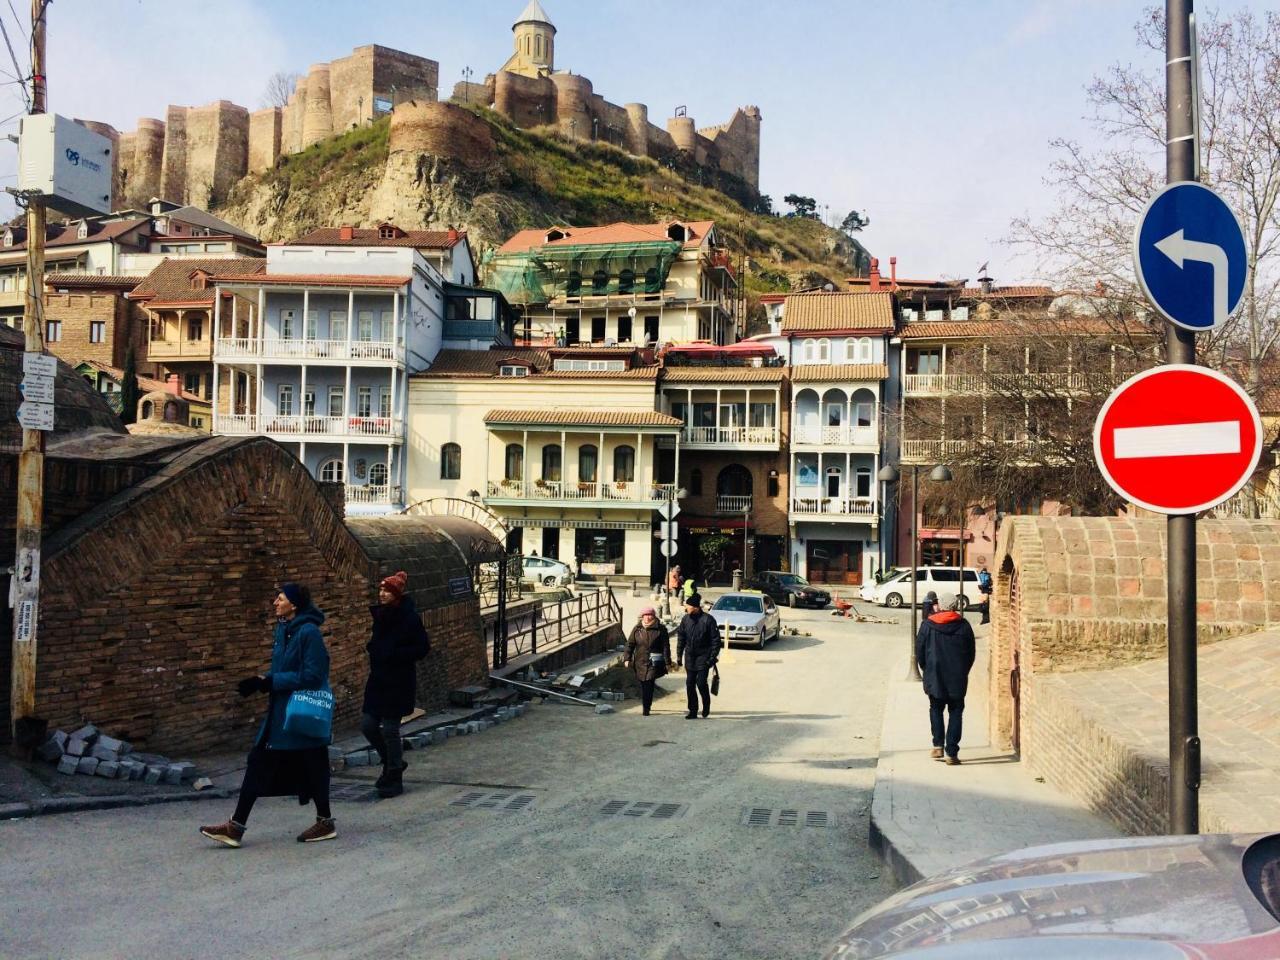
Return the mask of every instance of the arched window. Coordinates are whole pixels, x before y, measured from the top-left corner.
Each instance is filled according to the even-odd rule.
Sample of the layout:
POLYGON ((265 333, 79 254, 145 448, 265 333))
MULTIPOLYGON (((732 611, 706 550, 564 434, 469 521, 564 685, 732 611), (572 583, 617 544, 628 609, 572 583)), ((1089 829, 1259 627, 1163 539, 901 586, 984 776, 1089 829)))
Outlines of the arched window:
POLYGON ((580 296, 582 287, 582 276, 580 272, 574 271, 568 274, 566 289, 566 296, 573 297, 580 296))
POLYGON ((753 479, 749 470, 740 464, 731 464, 721 470, 717 477, 716 486, 716 492, 718 497, 748 497, 752 495, 753 479))
POLYGON ((561 465, 562 461, 561 448, 557 443, 542 447, 542 467, 541 480, 555 482, 561 481, 561 465))
POLYGON ((650 267, 645 272, 645 292, 649 294, 661 293, 661 278, 659 270, 655 267, 650 267))
POLYGON ((523 462, 524 456, 523 445, 516 443, 506 445, 505 457, 504 479, 508 481, 519 481, 523 479, 524 466, 523 462))
POLYGON ((635 451, 633 447, 626 445, 615 448, 614 457, 614 479, 618 482, 633 482, 635 478, 635 451))
POLYGON ((871 338, 863 337, 858 340, 857 358, 859 363, 870 363, 873 359, 873 344, 871 338))
POLYGON ((588 483, 595 483, 598 479, 598 450, 596 446, 591 444, 585 444, 579 447, 578 466, 578 476, 579 482, 588 483))
POLYGON ((634 292, 635 274, 633 270, 627 269, 623 269, 619 275, 619 283, 618 292, 622 294, 628 294, 634 292))
POLYGON ((323 482, 343 482, 345 478, 345 473, 344 464, 342 460, 334 458, 326 461, 321 465, 320 472, 320 480, 323 482))
POLYGON ((541 35, 535 35, 534 50, 536 57, 541 58, 542 54, 542 39, 541 35))
POLYGON ((441 479, 452 480, 460 479, 461 459, 461 449, 459 444, 453 443, 445 443, 441 449, 441 479))
POLYGON ((150 401, 143 401, 141 412, 143 419, 151 419, 153 412, 153 403, 150 401))
POLYGON ((370 466, 368 473, 368 485, 371 486, 383 487, 387 486, 389 475, 387 465, 383 462, 378 462, 370 466))
POLYGON ((818 357, 818 362, 823 363, 829 362, 830 358, 830 340, 823 338, 818 341, 817 347, 818 357))
POLYGON ((841 360, 845 362, 851 363, 856 361, 856 345, 857 341, 853 338, 848 338, 843 341, 843 348, 841 360))
POLYGON ((806 362, 814 362, 816 359, 816 341, 812 339, 806 339, 803 344, 803 360, 806 362))
POLYGON ((596 270, 593 274, 592 280, 593 282, 593 294, 601 295, 607 293, 608 288, 609 274, 603 270, 596 270))
POLYGON ((165 421, 170 423, 177 422, 178 416, 178 407, 177 402, 169 401, 165 403, 163 410, 163 417, 165 421))

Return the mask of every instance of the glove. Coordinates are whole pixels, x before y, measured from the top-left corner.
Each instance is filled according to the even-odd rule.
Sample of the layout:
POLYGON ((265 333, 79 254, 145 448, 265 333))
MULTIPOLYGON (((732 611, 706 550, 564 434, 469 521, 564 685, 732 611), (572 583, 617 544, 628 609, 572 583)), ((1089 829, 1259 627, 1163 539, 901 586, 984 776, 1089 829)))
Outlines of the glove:
POLYGON ((237 686, 238 693, 242 697, 247 697, 256 692, 266 692, 270 689, 269 682, 263 677, 256 675, 242 679, 237 686))

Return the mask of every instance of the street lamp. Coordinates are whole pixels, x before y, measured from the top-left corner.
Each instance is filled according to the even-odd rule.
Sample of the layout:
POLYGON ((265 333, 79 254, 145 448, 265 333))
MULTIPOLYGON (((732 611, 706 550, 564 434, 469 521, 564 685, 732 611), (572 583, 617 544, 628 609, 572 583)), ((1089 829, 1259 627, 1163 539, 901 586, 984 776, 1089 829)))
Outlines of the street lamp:
POLYGON ((885 562, 884 549, 884 541, 887 512, 886 506, 888 497, 887 491, 888 485, 897 483, 901 477, 897 467, 891 464, 885 464, 878 473, 877 478, 881 485, 881 494, 879 508, 878 555, 878 573, 883 576, 885 562))
MULTIPOLYGON (((915 655, 915 641, 918 628, 918 605, 919 533, 920 506, 919 501, 919 465, 912 465, 912 537, 911 598, 909 669, 908 679, 920 681, 921 677, 915 655)), ((944 464, 939 464, 932 469, 929 476, 929 481, 943 483, 952 481, 951 470, 944 464)))
POLYGON ((464 66, 462 73, 464 80, 464 103, 469 103, 469 91, 470 79, 474 72, 469 66, 464 66))
POLYGON ((739 586, 745 586, 748 576, 748 554, 749 534, 751 507, 751 501, 749 496, 747 502, 743 509, 744 519, 743 538, 742 584, 739 586))
MULTIPOLYGON (((674 518, 671 516, 673 503, 688 495, 688 491, 682 487, 677 488, 676 483, 667 485, 665 492, 665 497, 668 507, 666 521, 669 524, 674 522, 674 518)), ((666 601, 665 608, 667 617, 672 616, 671 599, 671 580, 670 576, 671 560, 670 555, 664 552, 666 567, 664 586, 666 601)), ((664 536, 664 541, 669 538, 664 536)))

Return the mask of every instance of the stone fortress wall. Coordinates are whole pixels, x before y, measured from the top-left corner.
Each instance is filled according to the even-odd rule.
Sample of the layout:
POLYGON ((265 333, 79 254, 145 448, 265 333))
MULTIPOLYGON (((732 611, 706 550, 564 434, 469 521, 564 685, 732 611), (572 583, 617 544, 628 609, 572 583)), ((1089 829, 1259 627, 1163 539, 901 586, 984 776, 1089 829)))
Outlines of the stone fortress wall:
POLYGON ((286 105, 253 111, 223 99, 198 107, 169 106, 164 119, 140 118, 135 131, 123 132, 97 121, 80 121, 113 141, 114 208, 140 207, 152 197, 209 208, 221 202, 244 175, 270 169, 282 155, 294 153, 382 114, 403 101, 436 101, 439 66, 435 61, 376 45, 365 45, 335 62, 314 64, 300 80, 286 105))

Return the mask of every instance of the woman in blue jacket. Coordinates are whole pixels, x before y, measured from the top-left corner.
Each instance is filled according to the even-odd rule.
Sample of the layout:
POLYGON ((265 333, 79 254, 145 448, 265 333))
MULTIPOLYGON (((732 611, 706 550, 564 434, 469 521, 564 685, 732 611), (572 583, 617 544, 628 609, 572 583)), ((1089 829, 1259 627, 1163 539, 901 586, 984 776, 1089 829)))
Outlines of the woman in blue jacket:
POLYGON ((286 707, 293 691, 328 688, 330 659, 320 631, 325 615, 312 604, 309 589, 296 583, 283 584, 273 604, 279 621, 275 628, 270 673, 244 678, 237 687, 241 697, 260 692, 269 694, 268 711, 249 756, 236 810, 227 823, 200 827, 202 835, 230 847, 240 847, 253 805, 260 796, 297 796, 300 804, 316 803, 317 821, 296 837, 299 842, 315 842, 337 838, 329 802, 328 738, 320 739, 284 729, 286 707))

